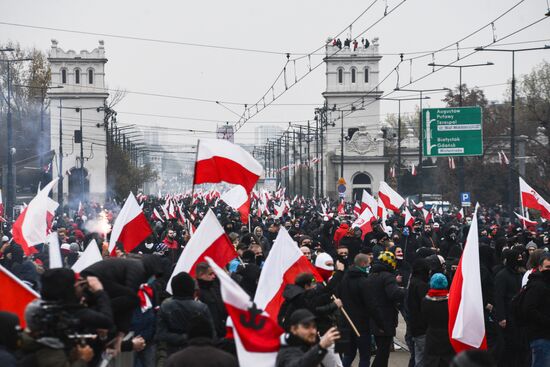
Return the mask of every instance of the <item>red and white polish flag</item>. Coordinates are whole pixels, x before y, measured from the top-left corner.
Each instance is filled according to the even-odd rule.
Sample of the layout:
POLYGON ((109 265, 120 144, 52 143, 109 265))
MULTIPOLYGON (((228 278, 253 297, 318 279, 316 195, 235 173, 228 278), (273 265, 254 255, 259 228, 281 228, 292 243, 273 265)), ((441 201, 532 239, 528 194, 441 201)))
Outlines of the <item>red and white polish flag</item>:
POLYGON ((4 311, 13 313, 17 315, 19 319, 20 325, 24 329, 26 325, 24 315, 25 309, 28 304, 36 299, 40 298, 40 295, 37 293, 8 270, 0 265, 0 288, 4 296, 0 298, 0 311, 4 311))
POLYGON ((459 212, 458 212, 456 216, 457 220, 461 221, 464 217, 464 208, 461 208, 459 212))
POLYGON ((411 163, 410 168, 411 166, 411 174, 412 176, 416 176, 417 175, 417 171, 416 166, 414 163, 411 163))
POLYGON ((280 348, 280 337, 283 331, 276 321, 276 317, 272 317, 262 310, 257 308, 248 295, 211 257, 205 257, 214 272, 220 281, 222 298, 227 311, 230 318, 233 330, 233 336, 235 340, 239 365, 243 367, 273 367, 275 364, 277 353, 280 348))
POLYGON ((530 219, 526 217, 514 212, 514 213, 518 218, 522 224, 523 228, 534 227, 535 227, 539 224, 537 222, 530 219))
POLYGON ((152 232, 151 228, 143 212, 134 195, 131 191, 116 219, 113 226, 110 238, 108 250, 110 254, 113 254, 117 242, 122 243, 125 251, 130 252, 150 235, 152 232))
POLYGON ((15 222, 12 229, 14 241, 21 246, 26 256, 36 251, 32 246, 47 242, 47 236, 55 211, 59 205, 48 196, 53 186, 58 182, 57 178, 53 180, 41 190, 37 194, 28 205, 21 213, 15 222))
POLYGON ((362 197, 361 208, 361 212, 362 212, 367 208, 369 208, 372 213, 377 213, 378 208, 378 204, 376 199, 365 190, 363 190, 362 197))
POLYGON ((361 206, 357 201, 354 206, 354 207, 353 211, 357 218, 358 217, 359 217, 362 211, 361 208, 361 206))
POLYGON ((160 222, 164 223, 164 220, 155 207, 154 209, 153 207, 153 219, 156 220, 160 221, 160 222))
POLYGON ((543 198, 531 187, 519 176, 519 182, 522 204, 521 206, 540 211, 540 215, 547 220, 550 220, 550 204, 543 198))
POLYGON ((216 216, 210 208, 180 255, 174 269, 168 282, 166 290, 172 294, 171 283, 171 279, 180 272, 186 272, 194 277, 196 265, 201 262, 206 262, 205 257, 207 256, 213 259, 219 266, 224 266, 238 256, 234 246, 216 217, 216 216))
POLYGON ((385 208, 391 210, 396 213, 400 213, 400 208, 406 200, 402 197, 395 191, 385 182, 381 181, 379 186, 379 190, 378 195, 380 199, 383 203, 385 208))
POLYGON ((197 145, 197 160, 195 164, 195 171, 193 184, 214 183, 225 182, 243 186, 248 194, 251 192, 263 171, 262 166, 245 150, 241 147, 223 139, 200 139, 197 145))
POLYGON ((248 219, 250 212, 250 198, 245 189, 240 185, 236 185, 231 189, 223 194, 220 198, 223 201, 228 205, 240 213, 241 222, 244 224, 248 224, 248 219))
POLYGON ((449 293, 448 305, 449 315, 449 322, 448 327, 451 343, 456 353, 458 353, 464 350, 475 349, 487 349, 484 321, 484 314, 481 284, 477 211, 477 205, 476 207, 466 241, 464 250, 458 265, 449 293))
POLYGON ((362 233, 361 239, 364 239, 365 235, 368 233, 372 232, 373 228, 372 227, 372 221, 376 219, 371 211, 367 207, 367 209, 363 211, 359 217, 353 222, 352 227, 357 227, 361 229, 362 233))
POLYGON ((426 225, 430 220, 434 219, 433 218, 433 214, 431 208, 429 211, 423 208, 421 209, 423 214, 426 225))
POLYGON ((318 283, 324 281, 309 260, 304 256, 296 244, 285 229, 281 227, 275 240, 272 248, 264 264, 258 283, 257 291, 254 300, 258 307, 266 311, 268 314, 276 319, 280 308, 284 300, 283 296, 283 292, 287 284, 293 284, 297 275, 304 273, 312 273, 318 283))

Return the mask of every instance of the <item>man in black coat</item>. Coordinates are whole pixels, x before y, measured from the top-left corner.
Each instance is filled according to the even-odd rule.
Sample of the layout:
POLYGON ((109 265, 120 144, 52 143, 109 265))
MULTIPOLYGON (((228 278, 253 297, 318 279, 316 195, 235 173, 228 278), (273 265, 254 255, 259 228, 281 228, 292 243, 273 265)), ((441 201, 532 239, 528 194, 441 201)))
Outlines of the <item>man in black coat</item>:
POLYGON ((516 249, 512 249, 506 255, 506 263, 504 268, 498 272, 495 278, 495 301, 494 308, 496 319, 500 328, 501 336, 499 344, 499 357, 498 366, 518 366, 524 363, 526 350, 522 343, 519 325, 515 325, 513 320, 511 320, 511 304, 512 298, 520 291, 523 273, 521 271, 523 260, 522 253, 516 249))
POLYGON ((227 312, 221 294, 221 290, 219 281, 216 277, 214 272, 208 263, 202 262, 196 265, 196 278, 199 289, 199 300, 208 306, 214 322, 214 329, 218 337, 224 337, 226 332, 226 326, 227 312))
POLYGON ((326 331, 335 324, 333 315, 341 305, 341 300, 332 298, 343 276, 344 265, 337 260, 336 265, 337 270, 333 275, 326 285, 315 283, 312 273, 303 273, 298 275, 295 280, 295 284, 290 284, 286 286, 283 292, 284 301, 279 311, 278 317, 278 321, 281 326, 286 327, 286 321, 291 314, 296 310, 302 308, 310 310, 316 317, 318 330, 322 333, 326 331))
POLYGON ((139 259, 115 258, 109 258, 94 264, 88 267, 81 272, 81 276, 96 276, 104 286, 105 291, 110 296, 115 323, 118 331, 125 333, 129 330, 132 316, 134 309, 139 306, 139 298, 137 294, 139 288, 141 284, 146 283, 149 278, 153 276, 161 276, 164 272, 162 261, 159 256, 147 255, 139 259))
POLYGON ((425 259, 416 259, 412 267, 412 274, 407 292, 406 301, 406 306, 408 313, 408 329, 414 341, 414 351, 415 365, 422 366, 425 344, 427 324, 425 319, 422 314, 421 307, 422 301, 428 292, 429 286, 430 267, 428 263, 425 259))
POLYGON ((550 255, 547 253, 539 262, 538 272, 530 274, 523 302, 522 310, 525 315, 527 323, 527 335, 531 349, 533 358, 533 362, 532 366, 537 367, 550 365, 550 266, 550 255))
POLYGON ((371 269, 366 283, 368 292, 374 301, 375 305, 383 320, 384 328, 381 330, 373 326, 374 321, 370 320, 377 347, 377 353, 372 365, 374 367, 378 367, 387 366, 391 347, 398 323, 398 305, 403 302, 405 294, 405 290, 398 286, 395 274, 396 262, 395 255, 388 251, 380 254, 371 269))
MULTIPOLYGON (((193 318, 200 316, 205 318, 210 324, 210 330, 214 330, 214 325, 211 314, 208 308, 204 303, 194 300, 195 288, 195 282, 191 276, 185 272, 181 272, 172 278, 171 282, 173 297, 166 299, 161 305, 157 315, 157 326, 155 339, 159 342, 159 350, 157 354, 157 360, 161 360, 181 349, 187 344, 189 328, 193 318)), ((215 336, 212 332, 211 338, 215 336)))
POLYGON ((370 365, 371 349, 371 334, 370 319, 374 319, 379 328, 383 328, 383 321, 374 305, 371 295, 367 291, 367 286, 366 284, 368 275, 367 270, 370 263, 370 258, 365 254, 357 254, 354 260, 354 264, 344 276, 338 288, 338 294, 346 311, 360 334, 359 338, 354 332, 350 332, 350 347, 348 351, 344 353, 343 363, 344 367, 350 367, 355 357, 358 349, 360 357, 359 367, 367 367, 370 365))
POLYGON ((298 309, 292 313, 289 318, 285 336, 285 342, 277 354, 276 367, 315 367, 324 365, 323 362, 329 355, 328 350, 340 337, 338 330, 334 327, 331 328, 319 339, 317 329, 315 322, 315 316, 308 309, 298 309))

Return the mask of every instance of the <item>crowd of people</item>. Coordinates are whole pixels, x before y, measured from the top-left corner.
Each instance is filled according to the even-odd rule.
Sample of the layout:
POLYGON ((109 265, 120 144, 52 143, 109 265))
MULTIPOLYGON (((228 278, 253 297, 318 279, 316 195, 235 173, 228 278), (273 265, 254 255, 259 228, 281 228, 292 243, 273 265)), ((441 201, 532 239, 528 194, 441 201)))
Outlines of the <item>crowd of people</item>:
POLYGON ((411 356, 407 366, 550 366, 550 264, 548 223, 526 228, 519 223, 505 223, 499 208, 482 208, 478 211, 480 269, 484 309, 487 351, 473 350, 456 355, 449 338, 448 296, 470 227, 471 215, 459 220, 453 210, 433 213, 433 218, 426 222, 420 209, 410 208, 415 218, 413 226, 404 226, 404 218, 397 213, 373 223, 371 232, 365 234, 354 225, 353 207, 349 203, 345 215, 335 215, 337 203, 326 200, 321 211, 321 200, 301 199, 291 201, 283 214, 273 215, 274 198, 260 215, 251 214, 249 224, 243 224, 239 214, 219 200, 197 200, 191 196, 178 198, 187 218, 158 218, 156 214, 167 198, 151 197, 139 198, 154 233, 128 254, 118 245, 114 257, 108 253, 108 235, 98 230, 96 224, 104 221, 113 223, 119 209, 114 205, 85 204, 80 211, 63 210, 53 220, 51 230, 57 233, 62 253, 63 268, 49 269, 48 244, 36 246, 30 255, 10 237, 10 222, 3 223, 0 264, 40 294, 25 310, 25 329, 18 331, 19 320, 12 314, 0 311, 0 366, 106 366, 125 352, 133 352, 133 366, 238 366, 235 344, 226 326, 227 313, 221 294, 219 282, 208 263, 197 263, 194 277, 184 272, 171 276, 176 262, 208 208, 212 208, 239 255, 226 266, 226 271, 253 298, 263 266, 280 229, 284 227, 324 282, 316 281, 313 273, 300 273, 283 291, 284 301, 276 318, 285 331, 276 366, 349 366, 358 359, 359 366, 387 366, 399 322, 405 322, 405 340, 411 356), (71 267, 89 244, 97 245, 104 259, 75 274, 71 267), (170 280, 172 293, 165 291, 170 280))

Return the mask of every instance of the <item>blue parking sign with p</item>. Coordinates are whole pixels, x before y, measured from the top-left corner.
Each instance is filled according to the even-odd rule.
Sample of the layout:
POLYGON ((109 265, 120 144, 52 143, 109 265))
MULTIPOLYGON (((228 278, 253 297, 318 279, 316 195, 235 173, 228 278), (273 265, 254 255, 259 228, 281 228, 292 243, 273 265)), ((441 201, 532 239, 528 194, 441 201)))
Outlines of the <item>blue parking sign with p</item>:
POLYGON ((460 197, 461 205, 466 207, 471 206, 471 200, 470 193, 468 192, 462 192, 460 195, 460 197))

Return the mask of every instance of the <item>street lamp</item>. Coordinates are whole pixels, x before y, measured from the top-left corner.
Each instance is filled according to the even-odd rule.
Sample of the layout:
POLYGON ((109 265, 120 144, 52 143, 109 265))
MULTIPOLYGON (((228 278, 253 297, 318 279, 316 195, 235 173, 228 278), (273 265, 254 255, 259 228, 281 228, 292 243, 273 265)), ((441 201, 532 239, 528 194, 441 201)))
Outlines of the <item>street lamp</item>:
MULTIPOLYGON (((429 63, 428 66, 437 67, 441 67, 446 68, 444 67, 459 68, 459 107, 463 107, 463 99, 462 76, 462 68, 480 67, 485 66, 491 66, 495 64, 492 62, 485 62, 487 63, 482 63, 462 65, 439 64, 433 63, 429 63)), ((461 193, 465 191, 464 162, 464 156, 459 156, 459 170, 458 172, 459 190, 461 193)))
POLYGON ((514 178, 515 160, 515 87, 516 83, 515 78, 515 53, 529 51, 550 49, 550 45, 544 45, 546 46, 540 47, 517 49, 502 49, 478 47, 474 49, 477 51, 507 52, 512 54, 512 70, 511 93, 511 114, 510 137, 510 150, 508 186, 509 198, 508 196, 509 206, 509 217, 511 223, 514 216, 514 192, 515 182, 514 178))
MULTIPOLYGON (((7 114, 7 140, 6 144, 7 158, 7 182, 6 211, 8 218, 13 218, 13 207, 15 200, 16 188, 13 176, 13 141, 13 133, 11 109, 11 82, 10 63, 28 61, 32 61, 32 58, 20 58, 18 59, 0 59, 1 62, 5 62, 7 65, 7 105, 8 109, 7 114)), ((12 52, 16 49, 10 48, 2 48, 0 52, 12 52)))
MULTIPOLYGON (((398 98, 382 97, 378 97, 377 100, 381 100, 398 101, 398 141, 397 168, 398 166, 397 179, 397 192, 400 188, 401 170, 401 101, 417 100, 417 98, 398 98)), ((432 97, 426 96, 422 99, 429 99, 432 97)))
POLYGON ((418 154, 419 160, 418 169, 419 189, 419 201, 422 201, 423 189, 423 179, 422 175, 423 159, 423 139, 422 116, 422 108, 423 92, 450 91, 450 88, 422 89, 405 89, 395 88, 394 91, 410 92, 419 93, 420 106, 419 117, 419 150, 418 154))

